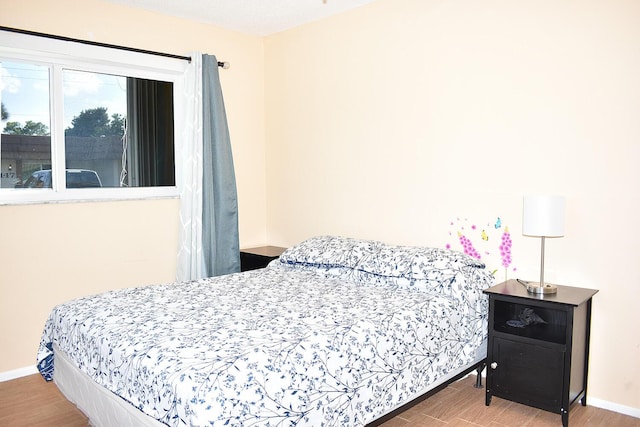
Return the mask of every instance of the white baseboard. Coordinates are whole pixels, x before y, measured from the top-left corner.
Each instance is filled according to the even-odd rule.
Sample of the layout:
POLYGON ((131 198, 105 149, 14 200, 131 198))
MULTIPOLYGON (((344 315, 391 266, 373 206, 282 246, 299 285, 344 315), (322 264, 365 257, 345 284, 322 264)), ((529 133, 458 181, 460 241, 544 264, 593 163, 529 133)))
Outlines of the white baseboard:
POLYGON ((634 408, 603 400, 587 396, 587 405, 597 407, 603 409, 609 410, 614 412, 638 418, 640 418, 640 408, 634 408))
POLYGON ((0 372, 0 382, 8 381, 14 379, 34 374, 38 373, 36 365, 31 365, 33 366, 28 366, 23 368, 19 368, 11 371, 0 372))

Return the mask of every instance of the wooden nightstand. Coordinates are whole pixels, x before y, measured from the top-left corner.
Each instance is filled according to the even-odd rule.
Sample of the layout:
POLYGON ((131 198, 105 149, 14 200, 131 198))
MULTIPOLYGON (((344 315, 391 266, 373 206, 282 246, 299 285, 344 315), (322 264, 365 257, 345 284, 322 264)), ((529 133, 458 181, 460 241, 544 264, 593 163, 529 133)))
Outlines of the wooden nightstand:
POLYGON ((247 271, 266 267, 272 260, 276 259, 284 252, 285 248, 273 246, 263 246, 254 248, 242 249, 240 253, 241 271, 247 271))
POLYGON ((490 404, 492 396, 495 396, 556 413, 561 414, 563 426, 568 426, 569 406, 580 398, 582 406, 586 406, 586 399, 591 311, 592 299, 597 290, 563 286, 558 286, 557 294, 540 296, 528 293, 523 285, 514 279, 484 290, 489 297, 486 405, 490 404), (539 323, 533 323, 537 315, 539 323))

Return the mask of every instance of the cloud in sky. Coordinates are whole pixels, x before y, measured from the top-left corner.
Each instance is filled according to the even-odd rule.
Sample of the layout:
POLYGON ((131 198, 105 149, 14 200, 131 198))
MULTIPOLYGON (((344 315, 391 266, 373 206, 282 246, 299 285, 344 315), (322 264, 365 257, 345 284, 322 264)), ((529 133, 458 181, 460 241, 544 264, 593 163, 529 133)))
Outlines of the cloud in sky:
POLYGON ((20 79, 12 75, 8 69, 2 66, 0 62, 0 91, 14 94, 18 92, 20 88, 21 84, 20 79))
POLYGON ((64 95, 70 97, 74 97, 83 94, 98 94, 103 86, 103 82, 98 74, 71 70, 65 70, 64 75, 64 95))
MULTIPOLYGON (((47 66, 16 62, 0 62, 0 86, 1 94, 0 98, 10 114, 9 120, 24 123, 29 120, 44 123, 51 128, 49 95, 50 85, 49 77, 51 72, 47 66)), ((117 114, 127 116, 127 82, 126 77, 114 75, 66 69, 63 72, 64 115, 63 120, 65 128, 70 126, 73 118, 79 115, 82 111, 99 107, 106 107, 109 115, 117 114)))
MULTIPOLYGON (((30 120, 36 122, 41 122, 50 128, 49 111, 49 99, 48 88, 49 80, 48 68, 44 66, 21 63, 3 62, 0 66, 0 87, 2 102, 9 115, 8 121, 15 121, 21 123, 25 123, 30 120), (44 87, 44 91, 40 88, 44 87)), ((0 127, 4 127, 4 122, 0 127)))

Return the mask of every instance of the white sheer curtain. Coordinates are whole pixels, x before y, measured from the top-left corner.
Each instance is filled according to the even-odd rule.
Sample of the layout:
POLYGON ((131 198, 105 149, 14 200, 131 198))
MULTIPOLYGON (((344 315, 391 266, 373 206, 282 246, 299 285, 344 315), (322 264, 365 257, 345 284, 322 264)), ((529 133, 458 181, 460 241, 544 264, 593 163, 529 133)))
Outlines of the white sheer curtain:
POLYGON ((187 101, 183 112, 185 125, 181 135, 181 143, 180 155, 176 160, 181 162, 180 209, 180 225, 177 276, 178 281, 194 280, 204 277, 206 271, 202 249, 202 213, 203 139, 202 73, 202 53, 193 53, 185 75, 185 97, 187 101))

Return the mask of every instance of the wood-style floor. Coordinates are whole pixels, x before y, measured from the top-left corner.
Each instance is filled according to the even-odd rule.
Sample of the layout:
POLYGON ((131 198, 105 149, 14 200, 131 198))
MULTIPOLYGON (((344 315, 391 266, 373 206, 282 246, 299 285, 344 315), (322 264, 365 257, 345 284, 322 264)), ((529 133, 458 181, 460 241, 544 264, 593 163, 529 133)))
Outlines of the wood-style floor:
MULTIPOLYGON (((484 389, 474 389, 475 376, 471 376, 451 385, 405 412, 383 424, 384 427, 397 427, 408 426, 417 427, 460 426, 514 427, 561 426, 560 416, 494 397, 489 407, 484 406, 484 389)), ((46 383, 38 374, 0 383, 0 427, 61 427, 88 426, 87 418, 72 404, 66 400, 53 383, 46 383)), ((585 408, 578 404, 571 407, 569 426, 640 427, 640 419, 589 406, 585 408)))

